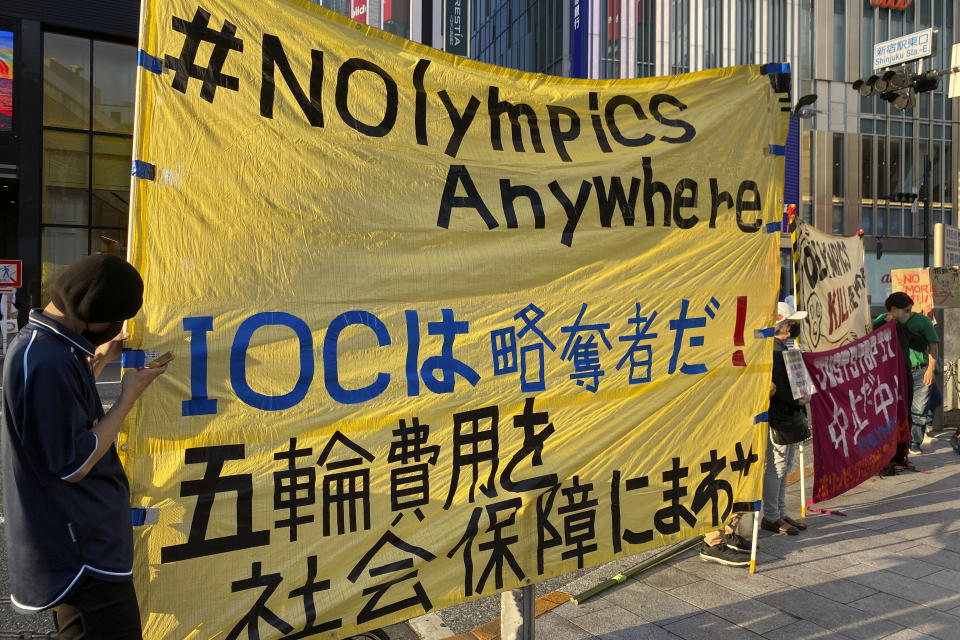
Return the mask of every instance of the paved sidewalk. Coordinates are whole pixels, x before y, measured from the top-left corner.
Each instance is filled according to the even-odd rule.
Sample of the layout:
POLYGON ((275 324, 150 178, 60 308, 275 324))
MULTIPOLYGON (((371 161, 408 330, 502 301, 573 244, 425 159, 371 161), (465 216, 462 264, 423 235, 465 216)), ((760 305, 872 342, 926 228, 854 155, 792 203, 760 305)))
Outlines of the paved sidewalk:
MULTIPOLYGON (((604 639, 682 639, 689 640, 760 638, 792 640, 815 638, 960 639, 960 458, 946 443, 947 432, 940 432, 913 461, 922 473, 905 472, 889 478, 874 477, 825 506, 845 512, 846 517, 810 513, 807 530, 794 538, 759 532, 757 573, 705 562, 694 552, 614 588, 577 607, 570 601, 536 618, 537 637, 551 640, 604 639)), ((567 585, 564 590, 575 595, 617 572, 603 567, 567 585)), ((799 483, 792 486, 788 504, 799 506, 799 483)))

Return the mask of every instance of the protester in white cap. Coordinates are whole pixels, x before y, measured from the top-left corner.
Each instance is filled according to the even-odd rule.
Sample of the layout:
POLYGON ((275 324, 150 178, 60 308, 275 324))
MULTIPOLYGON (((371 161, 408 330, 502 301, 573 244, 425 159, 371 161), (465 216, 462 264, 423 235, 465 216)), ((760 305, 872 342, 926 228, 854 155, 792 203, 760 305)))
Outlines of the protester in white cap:
POLYGON ((809 398, 794 399, 782 353, 787 349, 787 339, 798 338, 800 331, 799 321, 806 317, 806 311, 796 311, 791 300, 778 303, 778 312, 775 332, 773 370, 772 379, 775 389, 771 397, 768 414, 769 426, 769 435, 763 483, 761 528, 780 534, 795 535, 807 527, 805 523, 788 516, 785 502, 786 482, 797 443, 802 442, 809 434, 806 412, 803 406, 809 403, 809 398))

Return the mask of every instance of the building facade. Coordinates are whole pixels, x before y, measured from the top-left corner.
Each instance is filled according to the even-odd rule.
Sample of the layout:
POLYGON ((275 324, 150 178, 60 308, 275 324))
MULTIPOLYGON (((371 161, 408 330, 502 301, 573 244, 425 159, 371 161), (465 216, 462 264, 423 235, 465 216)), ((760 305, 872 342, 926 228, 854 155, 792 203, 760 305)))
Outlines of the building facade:
POLYGON ((938 54, 924 62, 925 69, 950 67, 950 49, 960 33, 960 12, 953 1, 921 0, 891 4, 907 8, 883 8, 880 0, 596 0, 472 0, 472 55, 482 61, 543 73, 595 78, 626 78, 660 76, 742 64, 789 62, 793 71, 793 96, 818 95, 814 118, 802 120, 800 181, 802 216, 824 232, 849 236, 863 228, 874 303, 890 292, 880 275, 894 268, 923 265, 923 209, 890 199, 893 194, 919 192, 923 177, 924 158, 930 160, 932 221, 957 225, 960 128, 960 101, 947 99, 946 78, 934 92, 918 94, 916 108, 900 112, 878 97, 862 98, 851 86, 856 79, 873 74, 873 45, 931 27, 938 30, 938 54), (884 255, 877 259, 877 239, 884 255))
MULTIPOLYGON (((960 11, 951 0, 911 0, 905 9, 878 7, 880 0, 415 0, 314 0, 319 4, 395 34, 503 66, 557 75, 598 78, 625 78, 667 75, 730 65, 788 61, 793 68, 793 96, 817 94, 816 114, 802 123, 800 176, 802 215, 824 231, 847 236, 863 228, 871 275, 922 264, 924 223, 917 207, 890 199, 893 194, 919 192, 925 161, 929 161, 933 221, 957 225, 960 149, 960 101, 947 99, 945 81, 934 91, 918 95, 916 107, 902 113, 877 97, 860 98, 850 83, 872 73, 872 45, 929 27, 938 29, 938 54, 924 62, 927 69, 949 67, 950 46, 960 33, 960 11), (882 242, 883 256, 876 258, 877 241, 882 242)), ((0 7, 0 258, 22 259, 25 284, 17 303, 23 307, 42 304, 47 283, 59 268, 93 251, 125 252, 128 225, 129 177, 135 97, 134 85, 139 3, 134 0, 5 0, 0 7)), ((869 286, 876 301, 890 286, 872 278, 869 286)))

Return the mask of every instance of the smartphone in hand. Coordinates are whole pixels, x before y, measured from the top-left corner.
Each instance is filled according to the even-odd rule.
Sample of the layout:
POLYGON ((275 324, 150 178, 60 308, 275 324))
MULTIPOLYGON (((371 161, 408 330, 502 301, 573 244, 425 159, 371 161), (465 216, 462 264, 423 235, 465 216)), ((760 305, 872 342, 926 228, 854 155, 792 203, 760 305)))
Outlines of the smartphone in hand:
POLYGON ((170 362, 173 358, 172 352, 168 351, 159 356, 155 359, 145 365, 145 368, 157 368, 161 367, 170 362))

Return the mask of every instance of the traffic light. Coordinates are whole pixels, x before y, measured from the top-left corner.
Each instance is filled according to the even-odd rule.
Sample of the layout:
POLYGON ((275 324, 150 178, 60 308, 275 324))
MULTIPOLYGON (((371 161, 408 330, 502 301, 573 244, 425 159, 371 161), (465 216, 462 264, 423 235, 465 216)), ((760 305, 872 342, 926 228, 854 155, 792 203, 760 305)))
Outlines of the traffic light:
POLYGON ((917 193, 909 192, 896 192, 898 193, 893 193, 888 196, 887 200, 891 202, 904 203, 911 203, 917 200, 919 196, 917 193))
POLYGON ((936 90, 939 84, 941 73, 937 70, 929 70, 923 74, 914 76, 914 80, 913 84, 915 92, 926 92, 936 90))
POLYGON ((916 103, 916 94, 935 90, 938 86, 942 73, 938 70, 930 70, 922 74, 909 74, 905 67, 898 70, 888 70, 879 75, 875 74, 868 77, 859 79, 853 83, 853 88, 866 98, 877 94, 882 99, 892 104, 894 108, 901 111, 913 108, 916 103))

